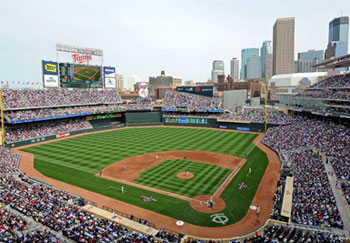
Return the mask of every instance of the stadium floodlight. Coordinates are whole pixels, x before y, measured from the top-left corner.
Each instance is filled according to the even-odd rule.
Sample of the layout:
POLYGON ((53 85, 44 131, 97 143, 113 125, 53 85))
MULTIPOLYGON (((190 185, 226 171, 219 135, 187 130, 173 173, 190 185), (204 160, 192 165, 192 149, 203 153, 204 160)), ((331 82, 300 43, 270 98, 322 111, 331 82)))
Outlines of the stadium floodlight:
POLYGON ((102 49, 90 48, 80 47, 64 44, 56 44, 56 51, 59 52, 70 52, 82 54, 89 55, 99 56, 103 56, 103 51, 102 49))

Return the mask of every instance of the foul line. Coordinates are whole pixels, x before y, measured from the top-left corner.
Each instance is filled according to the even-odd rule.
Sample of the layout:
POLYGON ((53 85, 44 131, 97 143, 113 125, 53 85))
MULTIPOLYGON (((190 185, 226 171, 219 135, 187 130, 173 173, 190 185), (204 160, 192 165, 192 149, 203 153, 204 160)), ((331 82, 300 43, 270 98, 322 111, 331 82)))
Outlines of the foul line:
POLYGON ((220 186, 213 195, 213 199, 218 193, 220 194, 216 197, 220 197, 220 195, 221 195, 223 191, 220 192, 220 191, 224 185, 225 186, 227 182, 227 186, 228 185, 238 172, 242 167, 243 166, 242 163, 244 164, 247 161, 244 159, 242 159, 238 165, 226 179, 220 186))

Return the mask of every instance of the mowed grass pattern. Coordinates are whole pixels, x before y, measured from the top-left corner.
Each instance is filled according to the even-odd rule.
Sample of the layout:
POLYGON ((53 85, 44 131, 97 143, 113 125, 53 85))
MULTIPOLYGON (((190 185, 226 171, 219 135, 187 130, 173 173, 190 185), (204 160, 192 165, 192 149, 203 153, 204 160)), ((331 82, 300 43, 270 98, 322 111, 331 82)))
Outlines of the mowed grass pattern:
MULTIPOLYGON (((126 158, 151 152, 179 150, 196 150, 222 153, 242 157, 248 154, 247 161, 230 183, 221 196, 227 206, 221 213, 228 217, 227 225, 237 222, 245 216, 248 210, 268 163, 267 155, 252 143, 257 134, 242 133, 227 131, 219 131, 208 129, 178 128, 166 127, 149 127, 147 128, 139 128, 123 129, 71 138, 46 144, 40 144, 23 150, 34 154, 34 167, 46 176, 113 198, 162 214, 196 225, 214 227, 225 226, 219 223, 213 222, 210 214, 198 212, 191 207, 188 201, 162 194, 108 180, 94 175, 100 170, 109 165, 126 158), (151 196, 157 199, 157 203, 145 203, 141 200, 142 196, 151 196), (237 184, 244 182, 250 186, 244 190, 237 190, 237 184), (119 188, 123 185, 127 193, 123 194, 115 190, 109 190, 110 187, 119 188), (247 177, 249 167, 253 172, 247 177)), ((208 184, 220 184, 219 180, 225 179, 217 172, 214 177, 209 177, 193 184, 189 181, 178 193, 190 195, 193 185, 204 191, 199 194, 204 194, 206 190, 210 190, 208 184)))
POLYGON ((213 194, 231 172, 231 170, 223 168, 217 165, 197 162, 188 160, 177 159, 175 160, 166 160, 144 171, 139 175, 141 176, 132 182, 155 188, 181 195, 189 197, 194 197, 198 195, 204 195, 213 194), (181 179, 176 176, 179 172, 187 172, 194 173, 194 177, 190 179, 181 179))
POLYGON ((209 151, 243 157, 255 147, 252 143, 257 134, 239 133, 204 129, 200 129, 161 127, 144 128, 122 129, 114 131, 87 135, 27 148, 22 150, 35 154, 35 159, 39 159, 46 162, 94 174, 107 166, 123 159, 147 153, 162 151, 189 150, 209 151))

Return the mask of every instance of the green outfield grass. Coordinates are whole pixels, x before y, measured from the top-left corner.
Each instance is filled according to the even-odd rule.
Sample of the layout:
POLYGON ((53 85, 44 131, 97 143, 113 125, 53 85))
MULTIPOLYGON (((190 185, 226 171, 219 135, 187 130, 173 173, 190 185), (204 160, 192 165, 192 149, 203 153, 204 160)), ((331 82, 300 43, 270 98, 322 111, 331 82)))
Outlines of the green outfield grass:
POLYGON ((133 181, 133 182, 155 188, 181 195, 189 197, 194 197, 198 195, 212 195, 224 181, 231 172, 231 170, 223 168, 217 165, 209 164, 186 160, 178 159, 174 160, 166 160, 144 171, 140 175, 140 177, 133 181), (176 176, 179 172, 186 172, 186 171, 194 174, 195 176, 190 179, 181 179, 176 176))
MULTIPOLYGON (((210 214, 200 213, 192 209, 189 202, 138 188, 124 185, 127 194, 122 194, 117 190, 109 188, 120 188, 122 184, 94 176, 99 171, 107 166, 123 159, 146 153, 161 151, 186 150, 198 150, 229 154, 240 157, 249 154, 247 161, 222 194, 226 207, 222 212, 228 219, 225 225, 232 224, 244 217, 248 209, 268 163, 266 154, 256 147, 252 142, 256 136, 255 134, 220 131, 205 129, 177 128, 165 127, 150 127, 144 128, 121 129, 114 131, 92 134, 49 143, 28 148, 21 150, 35 154, 35 168, 45 175, 119 200, 197 225, 215 227, 224 225, 211 220, 210 214), (157 202, 147 203, 142 202, 141 196, 151 196, 157 199, 157 202), (248 189, 238 190, 237 185, 243 181, 249 185, 248 189), (252 173, 247 177, 249 168, 253 169, 252 173)), ((181 185, 177 183, 177 189, 167 187, 172 180, 167 177, 162 179, 169 179, 167 183, 154 183, 146 178, 150 176, 157 178, 165 173, 159 171, 152 176, 152 170, 165 169, 175 172, 176 168, 171 161, 166 161, 143 172, 136 182, 157 188, 174 192, 182 195, 193 196, 198 194, 192 187, 202 188, 204 194, 213 192, 227 176, 231 171, 224 169, 219 170, 211 165, 192 161, 188 161, 188 168, 195 169, 197 174, 203 171, 202 178, 194 183, 190 180, 181 185), (169 163, 167 167, 162 168, 162 163, 169 163), (211 176, 206 176, 206 170, 211 176), (218 170, 213 174, 211 170, 218 170)), ((184 160, 174 161, 181 164, 184 160)))

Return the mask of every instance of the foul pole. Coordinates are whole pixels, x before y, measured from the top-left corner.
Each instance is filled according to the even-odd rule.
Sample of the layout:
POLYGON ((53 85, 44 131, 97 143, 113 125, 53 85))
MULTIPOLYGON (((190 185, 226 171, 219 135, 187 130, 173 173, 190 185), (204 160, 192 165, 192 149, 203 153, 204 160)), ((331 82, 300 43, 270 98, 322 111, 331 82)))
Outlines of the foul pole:
POLYGON ((1 118, 1 128, 2 134, 1 132, 2 140, 2 146, 5 146, 5 136, 4 121, 3 105, 3 99, 2 92, 0 92, 0 102, 1 118))

